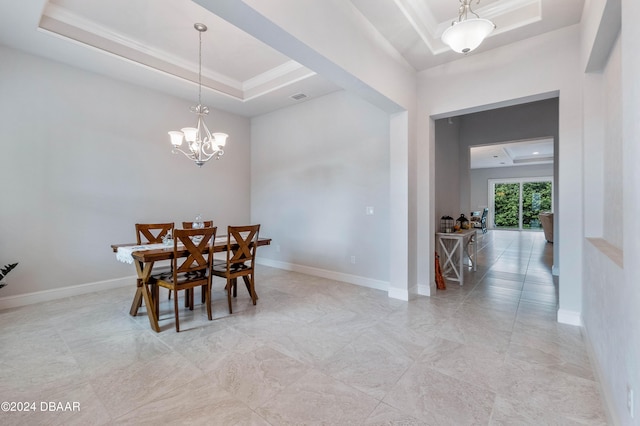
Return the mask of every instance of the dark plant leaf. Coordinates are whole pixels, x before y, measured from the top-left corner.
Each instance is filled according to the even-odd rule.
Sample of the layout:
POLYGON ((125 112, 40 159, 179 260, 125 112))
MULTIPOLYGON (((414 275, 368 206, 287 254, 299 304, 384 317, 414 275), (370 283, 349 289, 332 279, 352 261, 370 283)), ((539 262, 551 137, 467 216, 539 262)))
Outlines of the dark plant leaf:
MULTIPOLYGON (((0 268, 0 281, 12 270, 19 264, 17 263, 13 263, 15 264, 10 264, 6 265, 2 268, 0 268)), ((0 288, 4 287, 7 284, 3 284, 0 288)))

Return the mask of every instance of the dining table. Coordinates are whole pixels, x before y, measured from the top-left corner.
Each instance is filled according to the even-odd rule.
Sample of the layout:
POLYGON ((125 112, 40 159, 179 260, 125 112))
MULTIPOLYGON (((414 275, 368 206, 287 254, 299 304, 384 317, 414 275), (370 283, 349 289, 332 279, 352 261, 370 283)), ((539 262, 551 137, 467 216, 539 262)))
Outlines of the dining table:
MULTIPOLYGON (((174 258, 174 249, 173 244, 144 244, 126 243, 124 244, 112 244, 111 248, 116 255, 118 260, 135 265, 137 275, 136 290, 130 310, 130 316, 136 316, 142 300, 144 301, 148 318, 152 329, 157 332, 160 332, 158 317, 158 313, 156 309, 157 304, 151 291, 148 283, 151 276, 153 268, 156 262, 169 261, 174 258)), ((211 247, 215 253, 219 253, 227 251, 227 236, 217 236, 211 247)), ((271 238, 260 237, 257 242, 258 246, 271 245, 271 238)), ((189 254, 185 247, 181 250, 179 246, 176 253, 178 257, 185 257, 189 254)), ((237 249, 238 245, 231 244, 231 250, 237 249)))

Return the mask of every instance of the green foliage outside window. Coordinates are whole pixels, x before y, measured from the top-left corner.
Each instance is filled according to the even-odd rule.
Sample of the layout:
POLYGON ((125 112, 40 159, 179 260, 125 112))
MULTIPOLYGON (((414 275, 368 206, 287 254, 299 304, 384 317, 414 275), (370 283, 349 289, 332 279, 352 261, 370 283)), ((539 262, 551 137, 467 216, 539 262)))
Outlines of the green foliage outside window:
POLYGON ((541 211, 551 211, 551 182, 528 182, 523 184, 523 228, 528 229, 541 227, 538 216, 541 211))
MULTIPOLYGON (((523 229, 537 229, 541 228, 538 216, 541 211, 551 211, 551 182, 525 182, 522 186, 522 199, 523 229)), ((494 196, 494 222, 496 227, 501 228, 518 228, 519 224, 519 217, 520 187, 520 183, 503 183, 495 185, 494 196)))
POLYGON ((516 183, 500 183, 495 185, 495 194, 494 205, 495 209, 494 222, 498 228, 518 228, 518 205, 520 201, 520 184, 516 183))

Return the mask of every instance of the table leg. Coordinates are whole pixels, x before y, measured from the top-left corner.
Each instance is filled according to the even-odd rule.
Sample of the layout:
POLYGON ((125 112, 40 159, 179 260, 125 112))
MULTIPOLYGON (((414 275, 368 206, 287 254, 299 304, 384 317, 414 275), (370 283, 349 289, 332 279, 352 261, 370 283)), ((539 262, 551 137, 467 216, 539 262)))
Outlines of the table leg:
POLYGON ((156 332, 160 332, 160 331, 156 309, 156 304, 150 292, 147 284, 153 267, 154 262, 143 263, 136 260, 136 269, 138 276, 138 287, 132 305, 130 312, 131 315, 137 314, 137 307, 139 306, 140 296, 144 301, 151 328, 156 332), (136 307, 134 311, 134 306, 136 307))
POLYGON ((137 281, 137 286, 133 301, 130 310, 130 315, 132 316, 136 316, 138 311, 138 309, 141 305, 142 299, 143 297, 141 288, 142 286, 142 280, 138 278, 137 281))
POLYGON ((478 248, 478 241, 477 236, 474 231, 474 237, 473 235, 474 241, 474 251, 473 270, 474 272, 477 271, 477 262, 478 256, 477 258, 478 248))
POLYGON ((459 250, 458 248, 459 254, 458 262, 459 268, 459 283, 461 287, 463 285, 464 277, 464 242, 459 240, 458 240, 460 244, 459 245, 459 250))
POLYGON ((462 245, 460 239, 460 238, 455 237, 453 238, 440 238, 439 240, 444 256, 445 261, 442 268, 445 275, 448 271, 449 267, 453 272, 456 278, 449 278, 454 281, 458 281, 462 283, 461 277, 462 271, 462 266, 456 265, 455 258, 456 253, 462 245), (452 247, 448 248, 445 240, 451 241, 452 247))

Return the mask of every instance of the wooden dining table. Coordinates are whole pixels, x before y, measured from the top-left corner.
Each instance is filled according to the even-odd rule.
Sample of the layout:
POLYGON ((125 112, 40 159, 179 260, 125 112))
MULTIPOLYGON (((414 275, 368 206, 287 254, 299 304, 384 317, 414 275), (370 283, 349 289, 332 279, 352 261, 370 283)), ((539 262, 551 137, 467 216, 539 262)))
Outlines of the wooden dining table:
MULTIPOLYGON (((144 301, 151 328, 156 332, 160 332, 158 320, 158 313, 155 308, 157 305, 149 288, 148 281, 152 274, 152 270, 155 263, 161 261, 172 260, 174 257, 173 245, 167 245, 166 247, 140 250, 131 252, 137 275, 136 292, 130 310, 130 316, 136 316, 142 299, 144 301)), ((213 246, 214 253, 224 252, 227 251, 227 236, 218 236, 215 240, 213 246)), ((115 244, 111 245, 113 252, 117 253, 119 247, 130 247, 139 245, 134 243, 128 243, 126 244, 115 244)), ((258 246, 263 246, 272 244, 270 238, 259 237, 258 242, 258 246)), ((177 251, 178 257, 186 257, 189 252, 185 249, 177 251)), ((233 243, 230 250, 234 250, 233 243)))

